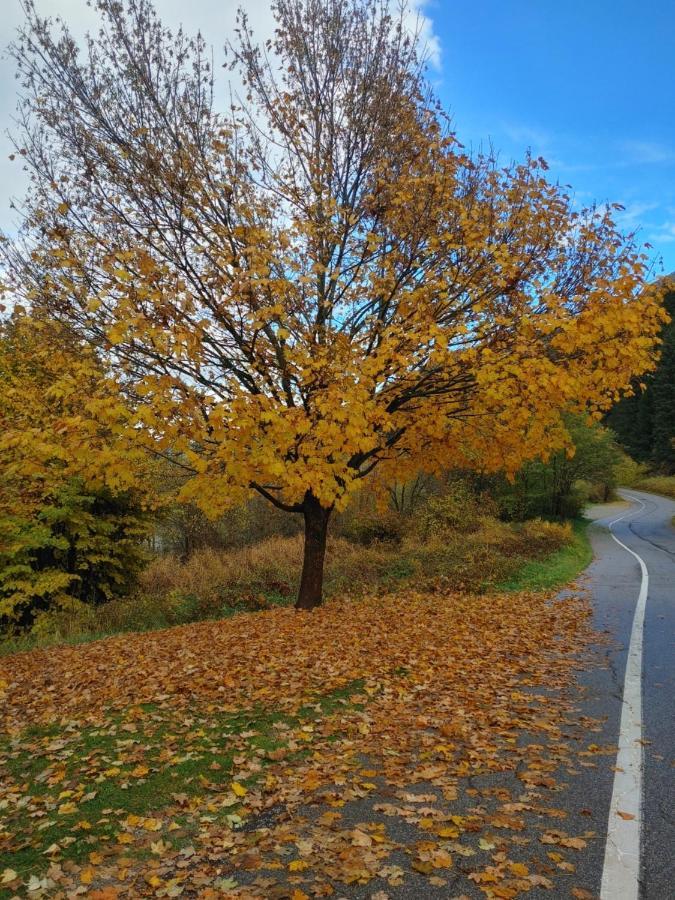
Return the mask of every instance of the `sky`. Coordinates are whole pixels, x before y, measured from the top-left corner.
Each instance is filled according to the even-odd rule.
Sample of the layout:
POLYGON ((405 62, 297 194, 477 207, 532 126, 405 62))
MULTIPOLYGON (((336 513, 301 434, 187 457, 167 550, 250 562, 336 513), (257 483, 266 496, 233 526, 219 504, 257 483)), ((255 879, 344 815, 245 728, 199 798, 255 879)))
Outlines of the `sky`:
MULTIPOLYGON (((578 205, 616 201, 625 207, 618 220, 626 232, 637 230, 639 240, 650 245, 655 275, 675 270, 675 3, 671 0, 473 0, 412 0, 417 12, 429 53, 429 74, 462 142, 475 148, 492 144, 504 162, 521 159, 528 149, 548 160, 551 177, 570 187, 578 205)), ((187 31, 201 30, 217 57, 233 27, 237 6, 244 6, 257 33, 262 39, 271 33, 273 23, 268 0, 154 0, 159 13, 168 26, 182 23, 187 31)), ((12 147, 6 134, 18 99, 12 63, 4 54, 0 66, 0 227, 11 233, 16 223, 9 199, 21 195, 26 183, 18 162, 9 162, 12 147)), ((37 0, 41 13, 62 16, 78 35, 96 22, 84 0, 37 0)), ((1 0, 0 48, 6 48, 22 19, 21 0, 1 0)), ((226 70, 215 68, 221 74, 220 95, 226 97, 226 70)))

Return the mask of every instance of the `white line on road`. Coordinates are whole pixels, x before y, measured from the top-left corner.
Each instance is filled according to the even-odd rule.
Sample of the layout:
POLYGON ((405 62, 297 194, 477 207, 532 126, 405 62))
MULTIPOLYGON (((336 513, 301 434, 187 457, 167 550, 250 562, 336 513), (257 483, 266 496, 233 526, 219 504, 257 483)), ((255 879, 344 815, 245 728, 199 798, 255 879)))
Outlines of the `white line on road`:
MULTIPOLYGON (((616 767, 611 800, 600 896, 602 900, 638 900, 639 892, 642 776, 643 767, 641 673, 644 622, 649 580, 647 567, 643 559, 613 534, 612 526, 628 516, 629 512, 609 522, 609 530, 614 541, 638 561, 641 571, 641 584, 634 615, 626 665, 616 767)), ((631 499, 646 507, 639 498, 627 495, 631 499)))

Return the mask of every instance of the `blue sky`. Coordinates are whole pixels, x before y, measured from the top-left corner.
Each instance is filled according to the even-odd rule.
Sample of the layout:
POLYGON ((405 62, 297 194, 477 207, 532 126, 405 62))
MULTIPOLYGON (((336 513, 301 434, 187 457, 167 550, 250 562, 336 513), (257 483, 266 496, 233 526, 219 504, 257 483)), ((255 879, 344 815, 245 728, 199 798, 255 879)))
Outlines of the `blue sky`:
POLYGON ((665 272, 675 271, 675 3, 671 0, 533 0, 477 0, 473 3, 438 0, 425 5, 440 46, 440 62, 435 71, 438 92, 451 113, 460 138, 475 146, 490 139, 505 160, 521 157, 528 147, 551 163, 550 176, 573 186, 578 203, 613 201, 626 206, 620 222, 627 231, 639 228, 639 236, 653 245, 652 256, 661 255, 665 272))
MULTIPOLYGON (((552 177, 570 185, 580 206, 595 200, 622 203, 626 208, 620 222, 627 231, 639 228, 639 236, 653 245, 651 255, 663 258, 663 271, 675 271, 675 0, 500 0, 416 0, 423 16, 424 33, 433 51, 432 76, 439 94, 452 115, 460 139, 475 147, 490 140, 505 161, 521 158, 528 147, 548 160, 552 177)), ((238 0, 154 0, 162 16, 170 26, 182 21, 188 30, 201 29, 218 54, 233 23, 238 0)), ((11 230, 10 193, 21 193, 22 179, 16 165, 7 161, 10 145, 3 136, 0 140, 0 226, 11 230)), ((38 7, 48 14, 62 13, 78 34, 93 23, 84 0, 38 0, 38 7)), ((7 128, 17 97, 10 63, 0 60, 0 125, 7 128)), ((19 0, 1 0, 3 15, 0 24, 0 46, 8 44, 21 17, 19 0)), ((272 27, 268 0, 242 0, 259 35, 265 37, 272 27)))

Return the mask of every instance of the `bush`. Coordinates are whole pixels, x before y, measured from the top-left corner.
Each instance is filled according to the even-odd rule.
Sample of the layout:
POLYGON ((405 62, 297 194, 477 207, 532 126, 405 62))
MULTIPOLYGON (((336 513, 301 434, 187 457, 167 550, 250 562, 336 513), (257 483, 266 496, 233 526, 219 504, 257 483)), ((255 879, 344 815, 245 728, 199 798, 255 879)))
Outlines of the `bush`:
POLYGON ((495 516, 497 510, 494 502, 485 495, 476 495, 467 482, 457 479, 449 484, 445 493, 428 499, 419 513, 418 520, 419 534, 423 540, 442 534, 449 530, 467 533, 474 531, 479 527, 485 517, 495 516))
POLYGON ((665 496, 675 498, 675 476, 648 476, 637 479, 631 486, 639 490, 643 490, 647 492, 651 492, 665 496))
POLYGON ((37 625, 40 631, 49 631, 53 626, 52 618, 62 613, 66 616, 81 618, 87 605, 99 605, 130 591, 146 559, 142 544, 146 531, 144 519, 129 496, 116 496, 105 490, 88 491, 78 479, 71 479, 51 498, 45 499, 33 518, 23 519, 17 516, 7 516, 0 521, 0 630, 25 630, 37 625))
POLYGON ((496 491, 502 516, 510 520, 524 520, 541 516, 565 519, 578 517, 589 499, 605 500, 610 498, 617 483, 617 468, 622 457, 611 431, 577 416, 567 416, 566 424, 575 452, 571 457, 564 451, 557 452, 546 462, 535 460, 528 463, 518 472, 513 483, 508 483, 505 478, 496 491))
POLYGON ((379 514, 375 510, 367 512, 361 512, 352 516, 341 523, 340 532, 346 539, 362 546, 368 547, 377 542, 399 544, 403 537, 406 525, 404 517, 400 514, 392 510, 387 510, 379 514))

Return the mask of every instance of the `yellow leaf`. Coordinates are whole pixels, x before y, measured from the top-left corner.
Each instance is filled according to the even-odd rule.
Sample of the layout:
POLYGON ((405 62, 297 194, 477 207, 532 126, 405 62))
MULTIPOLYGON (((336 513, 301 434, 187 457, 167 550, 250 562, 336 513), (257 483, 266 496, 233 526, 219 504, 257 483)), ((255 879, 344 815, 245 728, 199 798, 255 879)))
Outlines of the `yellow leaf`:
POLYGON ((528 867, 521 863, 511 863, 509 867, 512 873, 516 876, 520 877, 524 877, 528 875, 529 871, 528 867))
POLYGON ((309 863, 304 860, 293 860, 288 867, 289 871, 295 872, 298 871, 303 871, 309 867, 309 863))
POLYGON ((234 781, 231 784, 232 791, 239 797, 244 797, 247 793, 247 788, 238 782, 234 781))
POLYGON ((66 815, 71 814, 77 811, 77 805, 71 801, 60 806, 59 805, 58 812, 59 815, 66 815))

